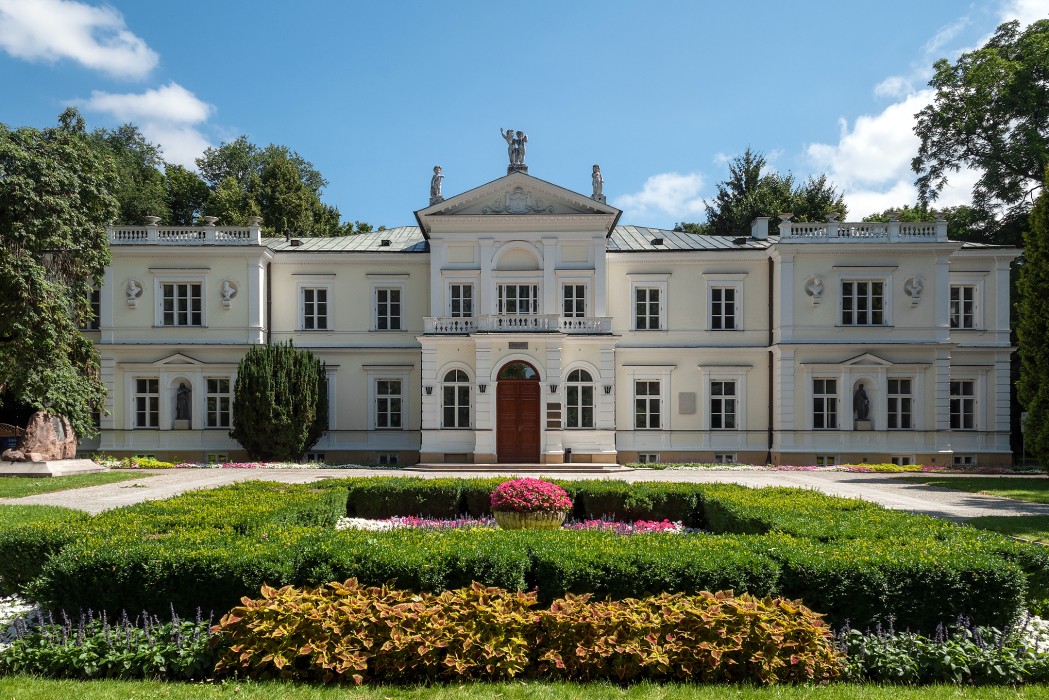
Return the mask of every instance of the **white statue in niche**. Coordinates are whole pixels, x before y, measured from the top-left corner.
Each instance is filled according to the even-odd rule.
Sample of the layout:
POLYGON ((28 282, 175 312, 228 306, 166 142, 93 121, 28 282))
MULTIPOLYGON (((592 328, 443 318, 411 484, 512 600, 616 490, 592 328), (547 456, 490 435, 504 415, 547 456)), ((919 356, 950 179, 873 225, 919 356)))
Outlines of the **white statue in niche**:
POLYGON ((818 304, 821 302, 824 289, 824 285, 821 277, 816 276, 808 282, 805 288, 806 292, 811 298, 813 304, 818 304))
POLYGON ((225 308, 230 308, 232 299, 237 295, 237 288, 228 280, 223 280, 221 291, 222 302, 225 308))
POLYGON ((127 299, 127 303, 130 308, 136 308, 137 304, 137 301, 142 294, 143 290, 136 280, 129 280, 126 291, 127 299))
POLYGON ((912 299, 912 305, 917 305, 920 300, 920 297, 923 290, 924 284, 921 278, 917 277, 913 277, 908 279, 904 286, 904 291, 912 299))

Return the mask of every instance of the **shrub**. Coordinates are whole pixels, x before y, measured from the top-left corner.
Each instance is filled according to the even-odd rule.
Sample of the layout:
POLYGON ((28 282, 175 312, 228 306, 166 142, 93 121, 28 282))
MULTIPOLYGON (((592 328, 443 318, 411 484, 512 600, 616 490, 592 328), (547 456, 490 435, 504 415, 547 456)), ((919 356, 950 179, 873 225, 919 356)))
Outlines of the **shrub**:
POLYGON ((348 492, 347 516, 375 519, 382 519, 398 516, 414 516, 434 518, 452 518, 464 511, 460 505, 461 482, 455 478, 425 479, 417 477, 376 477, 372 478, 353 478, 345 480, 348 492))
POLYGON ((578 517, 588 519, 599 519, 605 517, 613 517, 617 520, 663 520, 679 521, 689 527, 700 527, 704 524, 701 510, 700 489, 697 485, 668 483, 650 484, 608 480, 583 482, 578 490, 576 500, 581 513, 578 517))
POLYGON ((550 482, 538 479, 522 478, 499 484, 491 493, 491 506, 493 511, 526 512, 569 511, 573 508, 573 502, 562 488, 550 482))
POLYGON ((26 585, 39 574, 43 565, 54 555, 76 538, 79 519, 72 521, 41 521, 29 523, 8 529, 0 528, 0 584, 3 590, 10 592, 24 592, 26 585))

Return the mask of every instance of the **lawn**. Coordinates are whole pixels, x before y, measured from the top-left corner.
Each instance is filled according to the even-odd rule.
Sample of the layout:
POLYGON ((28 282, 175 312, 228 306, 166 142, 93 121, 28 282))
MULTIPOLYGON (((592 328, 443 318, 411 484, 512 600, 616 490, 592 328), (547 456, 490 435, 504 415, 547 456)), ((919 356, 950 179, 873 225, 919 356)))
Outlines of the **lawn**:
POLYGON ((55 521, 62 521, 80 518, 84 516, 83 512, 78 510, 56 506, 36 505, 0 505, 0 526, 11 527, 28 523, 48 520, 55 521))
POLYGON ((1049 516, 986 516, 969 519, 966 523, 976 528, 993 531, 1002 534, 1035 542, 1049 543, 1049 516))
POLYGON ((907 477, 908 481, 922 484, 996 496, 1035 503, 1049 504, 1049 477, 1024 477, 1012 478, 990 477, 907 477))
POLYGON ((17 676, 0 679, 0 698, 17 698, 21 700, 54 700, 75 697, 79 700, 114 700, 163 698, 167 700, 208 700, 214 698, 235 698, 239 700, 269 700, 273 698, 292 700, 386 700, 390 699, 427 700, 571 700, 578 698, 620 700, 916 700, 946 700, 951 699, 994 700, 1046 697, 1049 690, 1043 686, 1021 688, 937 686, 917 688, 841 684, 821 687, 785 687, 759 688, 716 685, 706 686, 640 684, 624 687, 601 683, 517 683, 454 685, 404 688, 388 687, 341 688, 269 683, 184 684, 143 681, 57 681, 17 676))
POLYGON ((86 487, 114 483, 134 479, 146 478, 154 475, 146 473, 107 472, 90 474, 83 474, 58 477, 27 478, 19 477, 0 478, 0 498, 17 498, 32 495, 86 487))

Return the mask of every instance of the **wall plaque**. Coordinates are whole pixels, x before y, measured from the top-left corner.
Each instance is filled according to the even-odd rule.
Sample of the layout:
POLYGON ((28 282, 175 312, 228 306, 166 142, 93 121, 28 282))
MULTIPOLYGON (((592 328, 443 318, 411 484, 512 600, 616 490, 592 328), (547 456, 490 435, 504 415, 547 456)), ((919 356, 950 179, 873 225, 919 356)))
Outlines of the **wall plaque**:
POLYGON ((510 341, 509 344, 509 350, 528 350, 529 346, 527 341, 510 341))

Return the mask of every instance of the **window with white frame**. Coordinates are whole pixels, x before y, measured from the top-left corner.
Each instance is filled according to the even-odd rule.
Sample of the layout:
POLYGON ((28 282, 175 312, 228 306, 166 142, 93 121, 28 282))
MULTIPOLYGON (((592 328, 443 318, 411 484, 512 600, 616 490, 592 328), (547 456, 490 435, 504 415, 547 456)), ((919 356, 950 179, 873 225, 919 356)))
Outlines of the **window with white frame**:
POLYGON ((568 374, 566 385, 566 428, 572 429, 595 428, 594 404, 594 386, 592 377, 590 373, 581 369, 575 369, 568 374))
POLYGON ((634 290, 635 330, 662 330, 662 295, 663 289, 659 287, 636 286, 634 290))
POLYGON ((887 428, 894 430, 909 430, 913 428, 912 413, 913 398, 912 391, 912 380, 908 378, 888 378, 887 383, 887 428))
POLYGON ((135 412, 134 427, 139 428, 159 428, 159 378, 136 378, 135 383, 134 406, 135 412))
POLYGON ((401 301, 402 291, 400 287, 376 287, 375 292, 376 313, 375 322, 375 330, 400 330, 402 326, 401 315, 401 301))
POLYGON ((951 285, 950 290, 949 311, 950 329, 971 329, 977 327, 976 308, 977 286, 973 285, 951 285))
POLYGON ((442 407, 443 415, 442 428, 469 428, 471 424, 471 396, 472 390, 468 375, 464 370, 456 369, 445 373, 442 389, 442 407))
POLYGON ((975 455, 969 454, 953 454, 952 465, 958 467, 971 467, 977 465, 977 460, 975 455))
POLYGON ((659 381, 645 380, 635 380, 634 386, 635 404, 635 419, 634 424, 636 429, 661 429, 661 389, 659 381))
POLYGON ((880 280, 845 279, 841 281, 841 325, 857 326, 884 325, 886 321, 885 312, 885 282, 880 280))
POLYGON ((471 318, 474 314, 474 285, 471 283, 454 283, 449 285, 449 315, 453 318, 471 318))
POLYGON ((399 458, 398 453, 392 452, 379 452, 377 455, 377 463, 380 465, 395 465, 399 464, 399 458))
POLYGON ((837 380, 829 378, 813 378, 813 429, 820 429, 833 430, 838 428, 838 405, 837 380))
POLYGON ((381 378, 376 380, 375 387, 375 428, 380 429, 402 429, 402 379, 381 378))
POLYGON ((737 409, 736 388, 736 381, 711 380, 709 385, 710 389, 710 429, 715 430, 731 430, 736 428, 737 409))
POLYGON ((232 397, 230 391, 230 378, 206 378, 206 428, 229 428, 231 424, 231 409, 232 397))
POLYGON ((976 430, 976 380, 951 380, 949 392, 950 426, 951 430, 976 430))
POLYGON ((301 287, 301 307, 302 315, 301 330, 329 330, 329 287, 301 287))
POLYGON ((538 284, 518 284, 498 284, 498 313, 504 315, 531 315, 539 313, 538 284))
POLYGON ((638 463, 643 464, 655 464, 659 463, 659 453, 638 453, 638 463))
POLYGON ((824 467, 837 465, 838 459, 836 455, 815 455, 815 466, 824 467))
POLYGON ((898 466, 909 466, 914 464, 914 456, 907 456, 895 455, 890 457, 891 464, 898 466))
POLYGON ((586 307, 586 284, 564 284, 562 287, 562 316, 572 318, 580 318, 587 316, 586 307))
POLYGON ((737 326, 737 286, 713 286, 709 288, 710 300, 710 330, 735 330, 737 326))
POLYGON ((736 464, 737 458, 735 453, 714 453, 713 458, 713 464, 736 464))
POLYGON ((83 330, 98 330, 100 327, 101 305, 101 293, 99 289, 92 289, 89 296, 89 310, 88 314, 80 328, 83 330))
POLYGON ((206 464, 223 464, 229 462, 228 453, 206 453, 206 464))
POLYGON ((203 313, 202 284, 198 282, 164 282, 160 285, 161 319, 161 326, 203 326, 203 313))

